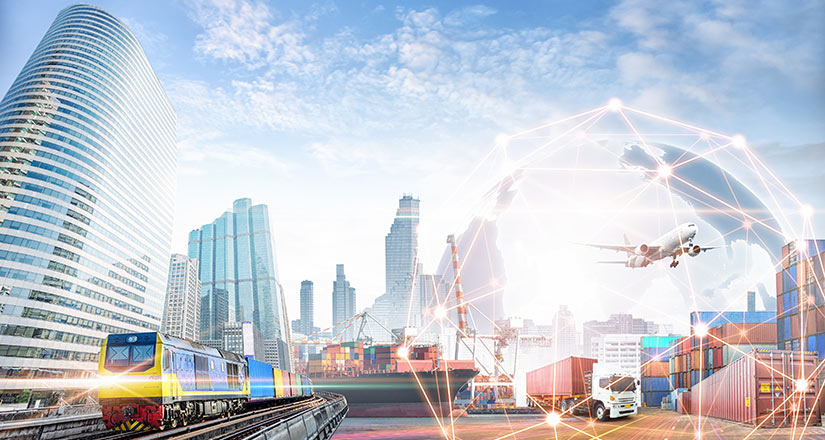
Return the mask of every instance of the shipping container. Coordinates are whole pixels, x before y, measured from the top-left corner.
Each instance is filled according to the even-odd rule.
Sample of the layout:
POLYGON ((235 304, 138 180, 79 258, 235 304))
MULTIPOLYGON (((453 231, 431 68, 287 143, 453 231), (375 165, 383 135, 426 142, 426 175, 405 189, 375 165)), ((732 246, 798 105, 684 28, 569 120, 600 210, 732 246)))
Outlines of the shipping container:
POLYGON ((597 361, 596 359, 577 357, 572 356, 526 373, 526 389, 528 394, 534 396, 550 395, 557 396, 566 396, 583 395, 587 393, 585 382, 585 373, 592 372, 593 366, 597 361))
POLYGON ((673 387, 671 382, 668 377, 643 377, 641 380, 641 392, 657 392, 664 391, 669 392, 673 387))
POLYGON ((654 391, 646 392, 642 391, 642 403, 647 407, 662 407, 662 400, 666 398, 669 394, 669 391, 654 391))
POLYGON ((669 348, 674 341, 680 338, 680 336, 642 336, 641 339, 641 347, 643 350, 647 348, 669 348))
POLYGON ((668 376, 669 372, 669 362, 647 362, 642 364, 641 371, 641 377, 664 377, 668 376))
POLYGON ((709 330, 710 337, 708 342, 713 345, 758 345, 771 344, 775 345, 777 342, 776 322, 766 322, 764 323, 726 323, 709 330))
POLYGON ((247 360, 248 370, 248 374, 250 385, 250 399, 270 399, 275 397, 274 393, 273 372, 272 366, 266 363, 258 361, 248 356, 247 360))
POLYGON ((678 413, 685 414, 690 414, 691 410, 692 402, 691 403, 692 394, 689 390, 678 394, 678 400, 676 405, 676 409, 678 413))
POLYGON ((722 362, 721 366, 726 366, 754 350, 754 349, 765 350, 772 350, 776 348, 776 344, 751 345, 740 345, 726 346, 721 348, 722 356, 722 362))
POLYGON ((819 414, 817 397, 818 381, 817 377, 810 378, 806 377, 817 370, 817 358, 815 353, 778 350, 754 350, 747 356, 741 357, 705 380, 693 386, 691 394, 694 401, 691 410, 695 413, 755 425, 765 422, 762 426, 782 426, 788 424, 806 425, 809 419, 814 421, 819 414), (803 377, 806 382, 796 382, 803 377))

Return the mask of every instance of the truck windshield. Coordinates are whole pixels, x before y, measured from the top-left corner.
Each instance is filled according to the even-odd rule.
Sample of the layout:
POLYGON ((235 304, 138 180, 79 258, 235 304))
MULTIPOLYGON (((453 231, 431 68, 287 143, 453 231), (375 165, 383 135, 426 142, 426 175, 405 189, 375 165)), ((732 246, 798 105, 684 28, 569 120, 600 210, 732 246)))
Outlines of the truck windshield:
POLYGON ((634 391, 636 390, 635 378, 630 377, 614 376, 610 378, 610 390, 615 392, 634 391))

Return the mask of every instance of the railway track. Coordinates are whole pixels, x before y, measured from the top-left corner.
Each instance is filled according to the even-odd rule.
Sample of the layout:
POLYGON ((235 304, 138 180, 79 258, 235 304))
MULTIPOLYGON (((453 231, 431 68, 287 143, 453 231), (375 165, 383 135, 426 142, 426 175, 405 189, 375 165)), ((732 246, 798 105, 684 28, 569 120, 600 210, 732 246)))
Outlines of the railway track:
MULTIPOLYGON (((160 431, 119 432, 107 431, 100 431, 64 436, 24 436, 11 438, 38 440, 47 438, 57 440, 165 440, 169 439, 186 440, 204 440, 208 439, 227 440, 240 440, 249 438, 288 419, 298 417, 306 413, 311 413, 327 406, 341 406, 341 400, 345 409, 346 403, 343 397, 325 393, 317 393, 313 397, 281 405, 273 406, 246 412, 232 416, 212 419, 182 427, 160 431)), ((329 433, 330 437, 340 420, 336 420, 335 425, 329 433)), ((328 438, 327 436, 314 436, 319 439, 328 438)))

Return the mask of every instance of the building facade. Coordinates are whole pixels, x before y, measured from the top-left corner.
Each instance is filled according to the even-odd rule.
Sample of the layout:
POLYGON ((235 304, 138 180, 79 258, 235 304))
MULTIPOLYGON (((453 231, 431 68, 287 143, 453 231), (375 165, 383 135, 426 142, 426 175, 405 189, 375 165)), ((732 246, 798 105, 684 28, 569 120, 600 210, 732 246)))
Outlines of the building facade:
POLYGON ((641 335, 646 334, 653 335, 659 333, 659 328, 655 323, 639 318, 635 318, 630 314, 611 314, 607 321, 588 321, 583 324, 583 347, 585 356, 596 356, 592 349, 592 343, 594 339, 602 335, 615 334, 632 334, 641 335))
POLYGON ((173 222, 176 179, 175 113, 137 39, 119 19, 95 6, 75 5, 61 10, 0 103, 0 293, 0 376, 7 378, 84 377, 95 375, 100 346, 107 334, 161 330, 173 222))
POLYGON ((596 358, 600 364, 605 364, 618 366, 623 373, 638 376, 640 375, 641 363, 641 341, 642 337, 638 334, 606 334, 592 339, 591 344, 592 357, 596 358))
POLYGON ((778 348, 788 350, 804 350, 817 352, 819 359, 825 358, 825 289, 825 276, 822 271, 825 260, 825 240, 801 240, 786 244, 782 249, 782 269, 776 276, 777 305, 776 314, 778 348))
POLYGON ((569 356, 579 355, 575 318, 566 305, 560 305, 553 319, 553 335, 552 339, 555 353, 558 359, 562 359, 569 356))
POLYGON ((200 260, 199 277, 202 283, 200 340, 220 340, 221 325, 228 322, 252 322, 262 333, 265 341, 271 341, 272 350, 266 361, 289 371, 288 329, 283 304, 282 292, 278 284, 277 266, 274 257, 273 242, 267 205, 253 205, 249 198, 235 200, 232 212, 226 212, 213 222, 190 232, 189 241, 189 256, 200 260))
POLYGON ((200 322, 201 281, 198 277, 198 260, 181 254, 173 254, 170 260, 167 294, 162 324, 162 332, 174 336, 196 342, 199 338, 200 322))
POLYGON ((253 323, 246 321, 244 322, 232 322, 223 324, 222 329, 222 333, 223 339, 221 348, 245 357, 252 357, 257 360, 265 359, 264 335, 257 328, 253 323))
POLYGON ((332 317, 333 323, 332 332, 333 336, 340 334, 340 341, 351 341, 355 339, 357 330, 356 325, 348 321, 356 314, 356 297, 355 288, 351 287, 345 276, 343 264, 336 264, 336 279, 333 283, 332 302, 332 317))

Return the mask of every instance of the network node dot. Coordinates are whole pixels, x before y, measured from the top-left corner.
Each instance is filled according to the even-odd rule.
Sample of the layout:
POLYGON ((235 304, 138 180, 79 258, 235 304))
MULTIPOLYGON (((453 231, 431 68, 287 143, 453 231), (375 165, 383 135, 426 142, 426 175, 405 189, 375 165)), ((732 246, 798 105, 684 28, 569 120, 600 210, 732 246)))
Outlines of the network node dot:
POLYGON ((556 426, 560 423, 561 419, 560 415, 556 412, 552 412, 547 415, 546 419, 546 423, 551 426, 555 427, 556 426))
POLYGON ((731 141, 732 145, 733 145, 738 148, 744 148, 747 146, 746 139, 741 135, 736 135, 732 137, 731 141))
POLYGON ((620 110, 622 107, 622 101, 617 98, 612 98, 608 103, 608 109, 615 112, 620 110))

